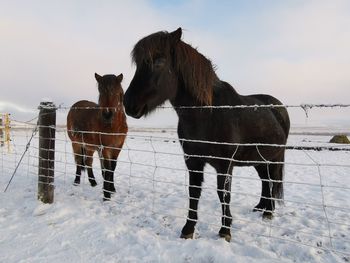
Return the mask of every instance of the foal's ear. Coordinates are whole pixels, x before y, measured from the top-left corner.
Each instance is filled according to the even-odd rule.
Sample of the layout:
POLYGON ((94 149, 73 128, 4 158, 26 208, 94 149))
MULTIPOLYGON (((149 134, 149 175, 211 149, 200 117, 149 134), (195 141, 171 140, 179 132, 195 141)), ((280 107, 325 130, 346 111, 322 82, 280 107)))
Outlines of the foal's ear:
POLYGON ((102 78, 99 74, 95 73, 95 78, 98 83, 100 82, 102 78))
POLYGON ((175 44, 181 40, 182 33, 182 29, 180 26, 178 29, 170 33, 170 37, 172 42, 175 43, 175 44))
POLYGON ((121 74, 117 76, 117 80, 120 84, 121 83, 123 79, 123 75, 121 72, 121 74))

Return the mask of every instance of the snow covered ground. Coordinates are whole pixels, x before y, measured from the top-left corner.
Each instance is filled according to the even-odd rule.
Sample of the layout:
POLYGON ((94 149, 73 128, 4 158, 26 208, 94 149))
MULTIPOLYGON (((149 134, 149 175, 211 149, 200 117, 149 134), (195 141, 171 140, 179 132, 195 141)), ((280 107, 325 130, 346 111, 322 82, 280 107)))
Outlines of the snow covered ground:
MULTIPOLYGON (((216 177, 212 168, 206 167, 205 181, 199 208, 199 219, 194 240, 179 239, 181 229, 186 220, 188 196, 188 178, 180 146, 174 132, 138 132, 130 133, 119 159, 115 179, 116 193, 110 202, 102 202, 102 182, 98 159, 93 163, 98 186, 91 188, 85 175, 80 186, 73 186, 75 168, 70 143, 64 131, 56 133, 55 202, 51 205, 44 205, 36 200, 37 182, 37 136, 32 142, 29 152, 24 158, 7 192, 3 192, 31 134, 28 130, 12 132, 12 142, 9 154, 6 147, 0 148, 0 262, 191 262, 350 262, 350 252, 350 152, 332 151, 306 151, 286 150, 285 204, 277 207, 276 214, 272 221, 263 221, 260 214, 251 212, 260 195, 260 181, 253 168, 235 168, 233 177, 231 211, 233 215, 232 240, 230 244, 216 236, 220 226, 220 206, 216 191, 216 177)), ((291 135, 288 145, 329 145, 330 136, 291 135)))

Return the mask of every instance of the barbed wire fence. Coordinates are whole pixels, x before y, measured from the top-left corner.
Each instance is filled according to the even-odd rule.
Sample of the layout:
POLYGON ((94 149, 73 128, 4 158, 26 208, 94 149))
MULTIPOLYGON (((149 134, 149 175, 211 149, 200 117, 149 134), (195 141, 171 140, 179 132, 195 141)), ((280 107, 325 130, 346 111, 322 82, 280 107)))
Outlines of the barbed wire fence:
MULTIPOLYGON (((204 157, 202 156, 184 156, 181 145, 184 141, 195 144, 225 144, 239 147, 252 146, 259 148, 266 146, 286 148, 285 173, 285 191, 284 205, 277 208, 273 220, 260 220, 259 214, 250 212, 252 208, 259 199, 261 181, 254 169, 247 167, 234 169, 232 177, 231 204, 233 218, 232 225, 233 240, 239 235, 254 239, 260 238, 279 241, 313 248, 317 251, 333 252, 342 255, 349 260, 350 254, 350 206, 348 201, 350 197, 350 146, 343 144, 329 144, 324 141, 313 143, 288 141, 287 145, 225 143, 221 142, 179 139, 175 131, 165 132, 134 131, 130 129, 120 155, 115 173, 115 182, 116 192, 110 201, 123 209, 124 213, 139 211, 158 220, 165 229, 184 224, 187 217, 188 189, 189 185, 188 170, 184 162, 184 157, 204 157)), ((40 139, 50 140, 50 138, 41 138, 37 132, 38 128, 49 128, 36 123, 39 115, 29 121, 19 122, 10 130, 11 148, 0 147, 2 180, 1 187, 8 183, 11 175, 20 177, 13 182, 8 191, 16 191, 23 186, 23 178, 34 187, 38 182, 40 139)), ((86 194, 90 198, 102 199, 102 181, 100 160, 97 154, 94 155, 93 167, 98 183, 97 188, 90 188, 87 176, 82 176, 82 186, 73 186, 76 166, 66 126, 56 126, 54 170, 54 183, 50 182, 60 194, 86 194)), ((212 167, 206 167, 202 195, 200 202, 197 237, 207 230, 216 232, 221 226, 221 207, 217 196, 216 173, 212 167)), ((210 107, 214 110, 239 108, 252 109, 276 107, 301 108, 307 115, 312 108, 349 108, 348 104, 304 104, 300 105, 249 105, 210 107)), ((69 107, 59 106, 57 110, 64 114, 68 113, 69 107)), ((209 107, 180 107, 186 110, 195 110, 209 107)), ((232 156, 231 161, 241 162, 232 156)), ((208 158, 222 158, 214 156, 204 156, 208 158)), ((159 107, 165 109, 170 107, 159 107)))

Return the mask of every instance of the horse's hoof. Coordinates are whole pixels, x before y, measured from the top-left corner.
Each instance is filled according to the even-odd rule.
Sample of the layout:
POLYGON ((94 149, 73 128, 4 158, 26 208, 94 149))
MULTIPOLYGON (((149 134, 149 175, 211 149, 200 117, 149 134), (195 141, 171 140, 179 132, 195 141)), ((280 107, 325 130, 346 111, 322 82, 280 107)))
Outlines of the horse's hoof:
POLYGON ((273 213, 270 211, 264 211, 262 217, 264 219, 268 220, 272 220, 273 218, 273 213))
POLYGON ((95 187, 97 184, 97 182, 95 181, 90 181, 90 185, 93 187, 95 187))
POLYGON ((79 186, 80 184, 80 182, 73 182, 74 187, 75 186, 79 186))
POLYGON ((224 238, 226 240, 224 241, 230 242, 231 240, 231 235, 229 234, 219 233, 220 238, 224 238))
POLYGON ((111 201, 111 197, 103 197, 103 201, 106 202, 107 201, 111 201))
POLYGON ((258 205, 254 207, 252 211, 255 212, 263 212, 264 210, 265 209, 261 206, 258 205))
POLYGON ((180 238, 187 239, 193 239, 194 233, 186 234, 181 233, 181 234, 180 238))

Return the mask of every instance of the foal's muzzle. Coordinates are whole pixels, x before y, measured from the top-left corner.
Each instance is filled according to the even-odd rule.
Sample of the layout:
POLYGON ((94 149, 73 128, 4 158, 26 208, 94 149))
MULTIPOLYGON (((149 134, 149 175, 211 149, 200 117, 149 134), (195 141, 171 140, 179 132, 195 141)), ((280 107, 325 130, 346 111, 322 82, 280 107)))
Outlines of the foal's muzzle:
POLYGON ((114 115, 114 111, 110 109, 105 109, 107 110, 103 110, 102 113, 102 118, 105 123, 111 123, 113 119, 114 115))

